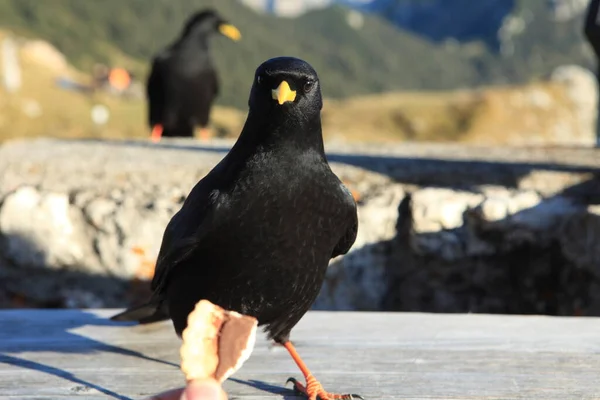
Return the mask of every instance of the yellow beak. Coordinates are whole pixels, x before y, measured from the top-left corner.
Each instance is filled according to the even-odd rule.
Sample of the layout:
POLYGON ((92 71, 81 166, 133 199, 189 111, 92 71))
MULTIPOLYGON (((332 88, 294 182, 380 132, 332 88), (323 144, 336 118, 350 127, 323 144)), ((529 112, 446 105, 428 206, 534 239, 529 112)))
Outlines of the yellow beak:
POLYGON ((296 97, 296 91, 291 90, 290 86, 286 81, 282 81, 278 87, 278 88, 272 90, 272 98, 278 101, 279 105, 281 105, 288 101, 293 102, 296 97))
POLYGON ((218 28, 220 33, 234 41, 238 41, 241 37, 241 34, 239 30, 234 26, 230 24, 225 23, 221 24, 220 24, 218 28))

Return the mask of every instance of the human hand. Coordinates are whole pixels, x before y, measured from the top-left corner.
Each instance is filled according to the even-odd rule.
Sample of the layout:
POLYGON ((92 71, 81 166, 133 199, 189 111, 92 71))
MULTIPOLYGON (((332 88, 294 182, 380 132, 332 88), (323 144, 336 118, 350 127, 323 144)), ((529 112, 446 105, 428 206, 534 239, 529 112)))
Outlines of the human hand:
POLYGON ((181 361, 181 368, 186 378, 187 384, 185 388, 174 389, 149 397, 143 400, 227 400, 228 398, 220 383, 225 380, 238 369, 249 356, 254 346, 258 322, 255 318, 224 309, 206 300, 201 300, 196 304, 195 309, 188 315, 188 324, 182 335, 183 342, 180 349, 181 361))
POLYGON ((175 389, 160 393, 144 400, 227 400, 227 396, 218 382, 214 378, 201 381, 195 381, 189 382, 187 386, 184 388, 175 389))

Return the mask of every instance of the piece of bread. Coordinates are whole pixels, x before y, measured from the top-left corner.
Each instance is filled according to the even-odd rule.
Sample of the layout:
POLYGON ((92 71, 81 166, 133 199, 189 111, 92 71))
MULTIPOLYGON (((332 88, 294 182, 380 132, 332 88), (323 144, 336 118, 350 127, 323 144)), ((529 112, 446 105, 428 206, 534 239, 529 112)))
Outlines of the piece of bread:
POLYGON ((180 350, 181 361, 181 368, 186 377, 187 381, 213 378, 221 383, 238 370, 249 357, 255 344, 258 322, 255 318, 243 315, 233 311, 228 311, 206 300, 200 300, 188 317, 188 324, 182 335, 183 343, 180 350))

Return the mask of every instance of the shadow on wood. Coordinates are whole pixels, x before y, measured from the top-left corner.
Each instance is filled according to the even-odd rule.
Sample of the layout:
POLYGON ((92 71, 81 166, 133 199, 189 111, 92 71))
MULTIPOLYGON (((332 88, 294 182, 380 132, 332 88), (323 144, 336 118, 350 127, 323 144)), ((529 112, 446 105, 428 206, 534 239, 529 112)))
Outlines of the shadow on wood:
MULTIPOLYGON (((58 377, 79 385, 72 389, 73 391, 95 389, 104 394, 116 399, 129 399, 92 382, 80 379, 71 373, 59 368, 26 359, 25 355, 29 353, 48 352, 74 354, 73 355, 93 352, 102 353, 111 353, 146 360, 179 368, 178 364, 146 356, 141 353, 105 343, 71 332, 80 327, 125 326, 129 324, 113 322, 108 319, 100 318, 93 314, 82 310, 71 310, 70 318, 59 318, 51 319, 42 322, 42 326, 28 326, 29 322, 19 318, 19 310, 5 312, 10 317, 0 320, 1 325, 10 328, 0 331, 0 362, 14 367, 38 371, 58 377), (42 339, 33 341, 29 338, 21 338, 17 332, 33 332, 42 339)), ((48 314, 54 312, 49 310, 48 314)))
POLYGON ((230 377, 228 380, 244 385, 261 390, 268 393, 283 396, 284 400, 304 399, 304 397, 295 394, 295 392, 291 389, 287 389, 283 387, 272 385, 262 381, 254 380, 243 380, 230 377))
POLYGON ((62 369, 53 367, 39 363, 12 356, 5 354, 0 354, 0 362, 18 368, 25 368, 41 372, 65 379, 81 386, 77 386, 74 391, 76 393, 78 389, 82 391, 85 391, 92 388, 112 398, 122 400, 129 400, 129 397, 122 396, 102 387, 78 378, 72 374, 62 369))

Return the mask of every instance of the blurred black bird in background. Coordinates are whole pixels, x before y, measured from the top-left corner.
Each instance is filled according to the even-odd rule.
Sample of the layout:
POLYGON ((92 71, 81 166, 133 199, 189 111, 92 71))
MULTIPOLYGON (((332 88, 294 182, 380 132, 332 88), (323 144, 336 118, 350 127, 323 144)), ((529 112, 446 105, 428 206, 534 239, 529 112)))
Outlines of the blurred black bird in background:
POLYGON ((270 337, 287 349, 306 379, 306 386, 291 378, 296 388, 311 399, 360 398, 356 395, 329 395, 310 372, 289 340, 291 330, 311 307, 321 288, 330 259, 348 252, 356 239, 358 224, 356 203, 352 195, 332 171, 325 156, 321 124, 322 95, 318 76, 309 64, 297 58, 283 57, 268 60, 258 67, 250 94, 248 116, 240 137, 225 158, 193 188, 180 210, 169 223, 165 231, 152 284, 153 296, 149 302, 114 316, 113 320, 145 323, 171 318, 179 337, 186 326, 188 315, 199 300, 206 299, 225 308, 256 317, 270 337))
POLYGON ((600 17, 599 13, 600 9, 600 0, 592 0, 589 4, 587 9, 585 21, 584 26, 584 35, 590 44, 597 58, 600 58, 600 17))
POLYGON ((152 140, 157 142, 162 137, 193 137, 195 126, 201 126, 201 137, 206 138, 208 134, 207 127, 213 102, 219 92, 218 76, 212 61, 209 49, 209 40, 213 33, 218 32, 235 41, 241 39, 241 34, 237 28, 220 17, 215 10, 207 9, 193 15, 186 23, 180 37, 172 44, 157 54, 153 60, 150 74, 147 82, 148 114, 152 140))
MULTIPOLYGON (((584 26, 584 35, 591 46, 596 57, 596 78, 600 86, 600 0, 591 0, 587 8, 584 26)), ((600 148, 600 118, 596 118, 596 146, 600 148)))

